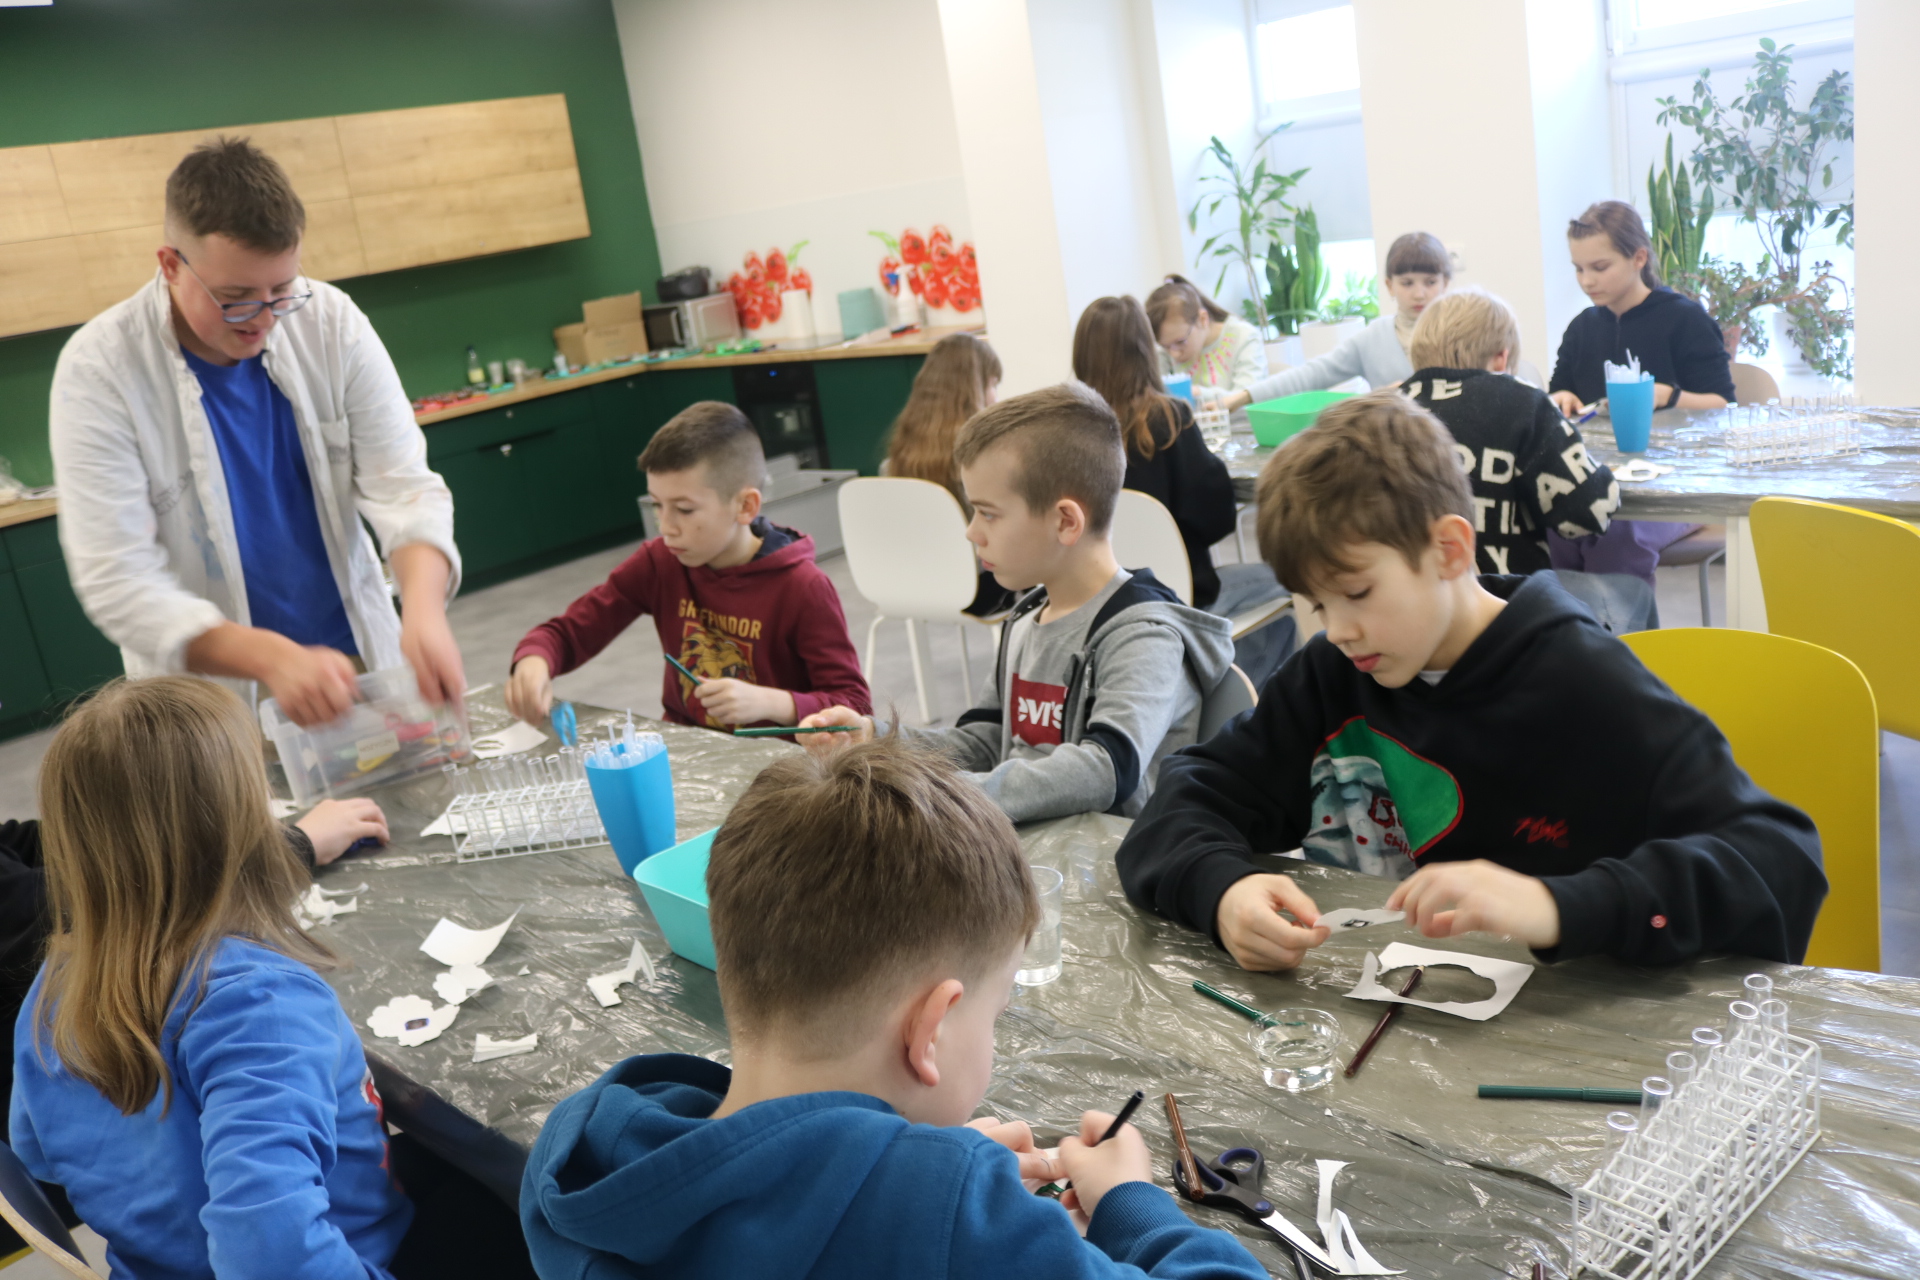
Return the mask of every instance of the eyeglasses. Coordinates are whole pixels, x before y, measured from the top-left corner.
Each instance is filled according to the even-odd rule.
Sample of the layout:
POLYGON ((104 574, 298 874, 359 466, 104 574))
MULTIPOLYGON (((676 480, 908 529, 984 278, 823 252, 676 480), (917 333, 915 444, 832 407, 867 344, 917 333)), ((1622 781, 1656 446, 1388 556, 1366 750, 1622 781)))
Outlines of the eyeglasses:
POLYGON ((237 325, 252 320, 265 310, 277 318, 288 315, 304 306, 314 296, 311 291, 260 301, 220 302, 181 251, 169 246, 176 255, 220 309, 225 323, 237 325))

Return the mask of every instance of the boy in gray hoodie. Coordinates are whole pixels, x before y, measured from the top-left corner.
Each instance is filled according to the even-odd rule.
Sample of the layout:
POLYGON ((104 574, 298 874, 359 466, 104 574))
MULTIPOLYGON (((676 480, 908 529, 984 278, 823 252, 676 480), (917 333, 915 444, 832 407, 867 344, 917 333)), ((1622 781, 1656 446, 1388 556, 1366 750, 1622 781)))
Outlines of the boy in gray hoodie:
MULTIPOLYGON (((1146 803, 1162 757, 1196 741, 1202 700, 1226 675, 1233 653, 1229 621, 1186 606, 1148 571, 1120 568, 1108 533, 1126 469, 1120 425, 1107 404, 1083 385, 1070 383, 1010 398, 977 415, 963 429, 954 451, 973 516, 966 534, 1000 585, 1026 593, 1002 628, 999 656, 979 702, 950 730, 902 730, 902 734, 948 750, 1015 822, 1101 811, 1132 816, 1146 803)), ((808 749, 821 754, 874 735, 874 720, 843 706, 802 719, 801 726, 851 724, 857 732, 804 737, 808 749)))

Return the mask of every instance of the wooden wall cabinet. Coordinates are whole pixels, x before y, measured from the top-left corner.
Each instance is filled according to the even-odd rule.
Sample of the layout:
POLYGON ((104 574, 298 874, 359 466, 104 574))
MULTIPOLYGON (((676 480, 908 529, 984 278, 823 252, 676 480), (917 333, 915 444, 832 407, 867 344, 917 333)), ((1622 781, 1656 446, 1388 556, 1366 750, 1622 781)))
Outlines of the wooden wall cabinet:
POLYGON ((309 277, 329 280, 490 254, 588 236, 590 232, 564 95, 555 94, 213 129, 0 149, 0 337, 82 322, 131 294, 152 276, 163 240, 164 181, 182 156, 201 142, 223 134, 247 137, 285 166, 309 218, 301 264, 309 277))

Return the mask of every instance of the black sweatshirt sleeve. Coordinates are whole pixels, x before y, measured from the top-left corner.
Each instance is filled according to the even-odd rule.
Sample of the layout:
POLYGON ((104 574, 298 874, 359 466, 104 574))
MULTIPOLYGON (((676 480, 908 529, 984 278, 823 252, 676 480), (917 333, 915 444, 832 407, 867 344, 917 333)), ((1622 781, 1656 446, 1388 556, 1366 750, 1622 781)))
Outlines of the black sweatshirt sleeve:
POLYGON ((1735 764, 1725 737, 1701 716, 1695 730, 1672 743, 1652 790, 1648 840, 1622 858, 1600 859, 1573 875, 1542 878, 1558 905, 1561 919, 1561 945, 1540 955, 1549 961, 1601 953, 1635 965, 1669 965, 1715 950, 1788 963, 1801 963, 1827 889, 1817 832, 1806 814, 1766 794, 1735 764))
POLYGON ((1575 316, 1564 332, 1547 388, 1549 392, 1569 391, 1579 394, 1576 383, 1581 351, 1580 333, 1582 314, 1575 316))
POLYGON ((1672 352, 1678 385, 1682 391, 1720 395, 1732 404, 1736 395, 1722 333, 1718 324, 1697 303, 1686 306, 1684 316, 1674 328, 1672 352))
MULTIPOLYGON (((16 1010, 38 966, 49 929, 46 904, 45 874, 42 866, 38 822, 9 821, 0 825, 0 1006, 16 1010)), ((7 1022, 7 1033, 10 1037, 13 1023, 7 1022)))
POLYGON ((1229 886, 1262 870, 1248 859, 1255 854, 1297 849, 1308 826, 1310 809, 1309 770, 1320 743, 1313 730, 1323 720, 1309 657, 1328 646, 1318 637, 1271 677, 1255 709, 1206 741, 1163 758, 1154 791, 1116 851, 1116 865, 1127 897, 1131 903, 1219 940, 1215 923, 1219 901, 1229 886))
POLYGON ((1231 477, 1224 462, 1207 448, 1199 430, 1192 425, 1189 413, 1184 428, 1177 432, 1170 449, 1173 475, 1171 511, 1190 548, 1208 548, 1235 532, 1236 506, 1231 477))
POLYGON ((1575 538, 1604 533, 1620 503, 1619 487, 1608 467, 1593 461, 1579 432, 1546 396, 1533 392, 1534 414, 1528 433, 1529 450, 1520 467, 1524 502, 1529 506, 1537 529, 1575 538))

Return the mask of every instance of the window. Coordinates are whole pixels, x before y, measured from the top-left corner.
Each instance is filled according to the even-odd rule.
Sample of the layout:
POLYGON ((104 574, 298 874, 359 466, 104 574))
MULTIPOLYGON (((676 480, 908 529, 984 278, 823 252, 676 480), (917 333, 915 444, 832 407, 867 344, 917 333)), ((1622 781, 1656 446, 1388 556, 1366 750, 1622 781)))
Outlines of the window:
POLYGON ((1754 36, 1783 34, 1786 29, 1820 23, 1851 23, 1854 0, 1611 0, 1616 54, 1722 41, 1749 42, 1754 36))
POLYGON ((1256 48, 1263 121, 1269 124, 1315 117, 1356 115, 1359 107, 1359 70, 1352 4, 1328 0, 1259 0, 1256 9, 1256 48))

